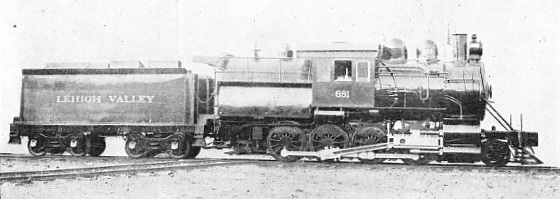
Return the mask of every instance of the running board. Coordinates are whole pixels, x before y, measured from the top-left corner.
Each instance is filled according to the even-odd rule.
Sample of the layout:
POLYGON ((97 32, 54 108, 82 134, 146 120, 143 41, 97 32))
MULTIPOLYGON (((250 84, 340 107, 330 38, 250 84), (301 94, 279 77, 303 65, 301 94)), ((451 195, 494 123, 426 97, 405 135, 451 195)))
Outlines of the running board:
POLYGON ((281 151, 281 156, 286 157, 290 156, 307 157, 317 157, 322 160, 333 159, 337 159, 347 155, 373 151, 381 150, 389 148, 387 143, 380 143, 378 144, 370 145, 348 148, 342 149, 338 148, 334 148, 326 149, 314 152, 312 151, 290 151, 285 148, 281 151))

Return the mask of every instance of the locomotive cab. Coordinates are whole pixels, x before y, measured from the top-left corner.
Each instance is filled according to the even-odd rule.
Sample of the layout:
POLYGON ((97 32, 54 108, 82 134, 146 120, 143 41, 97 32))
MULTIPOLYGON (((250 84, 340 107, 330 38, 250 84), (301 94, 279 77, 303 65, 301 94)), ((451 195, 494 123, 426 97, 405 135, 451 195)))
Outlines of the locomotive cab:
POLYGON ((377 53, 377 46, 373 44, 369 45, 358 45, 343 43, 336 43, 329 46, 323 46, 324 48, 316 47, 312 49, 298 50, 298 58, 308 59, 314 62, 313 73, 313 83, 312 92, 313 97, 311 106, 321 109, 338 108, 374 108, 374 95, 375 89, 374 85, 375 79, 375 69, 377 53))

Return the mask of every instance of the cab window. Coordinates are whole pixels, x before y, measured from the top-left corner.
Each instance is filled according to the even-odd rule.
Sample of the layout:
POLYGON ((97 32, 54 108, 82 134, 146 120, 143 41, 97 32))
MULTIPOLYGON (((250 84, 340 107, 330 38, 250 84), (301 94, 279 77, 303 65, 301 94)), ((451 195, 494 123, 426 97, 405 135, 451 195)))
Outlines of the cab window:
POLYGON ((370 80, 370 63, 366 61, 362 61, 357 63, 357 76, 356 81, 359 82, 369 82, 370 80))
POLYGON ((312 63, 313 64, 311 60, 304 60, 304 61, 301 68, 301 77, 300 75, 301 80, 307 80, 307 81, 311 80, 312 76, 311 77, 312 73, 311 71, 312 67, 312 63))
POLYGON ((334 62, 334 80, 337 81, 352 81, 352 61, 346 60, 337 60, 335 61, 334 62))
POLYGON ((330 82, 331 80, 331 69, 332 67, 322 61, 317 61, 314 68, 316 71, 316 77, 315 77, 317 82, 330 82))

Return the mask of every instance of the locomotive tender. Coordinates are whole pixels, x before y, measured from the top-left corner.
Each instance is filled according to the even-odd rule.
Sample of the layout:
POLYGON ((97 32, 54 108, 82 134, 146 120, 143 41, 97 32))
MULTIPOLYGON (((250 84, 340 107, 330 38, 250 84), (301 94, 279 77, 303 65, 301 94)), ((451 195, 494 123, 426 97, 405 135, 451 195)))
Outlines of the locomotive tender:
POLYGON ((380 45, 340 43, 302 47, 296 51, 296 58, 290 50, 283 57, 271 58, 253 57, 249 58, 235 57, 227 54, 220 57, 194 57, 195 62, 208 64, 215 68, 215 78, 204 78, 179 67, 157 67, 120 68, 112 65, 85 68, 23 69, 22 98, 20 116, 15 118, 10 128, 10 143, 21 144, 21 136, 29 136, 28 149, 32 155, 57 154, 66 151, 77 156, 99 156, 105 148, 105 136, 123 136, 126 140, 125 151, 132 158, 149 157, 165 151, 173 158, 195 158, 202 148, 233 148, 235 154, 266 153, 281 161, 294 161, 304 157, 322 160, 351 158, 370 163, 379 163, 389 159, 399 159, 410 164, 425 164, 431 161, 466 162, 482 161, 489 166, 502 166, 510 162, 519 162, 523 164, 542 163, 534 154, 532 148, 538 145, 538 133, 514 130, 490 104, 491 90, 481 61, 482 45, 473 34, 473 40, 467 45, 467 34, 454 34, 453 38, 454 60, 449 62, 438 61, 438 47, 433 41, 426 40, 416 50, 417 60, 408 59, 407 47, 401 39, 394 39, 380 45), (481 129, 480 124, 487 111, 504 127, 504 131, 481 129))

